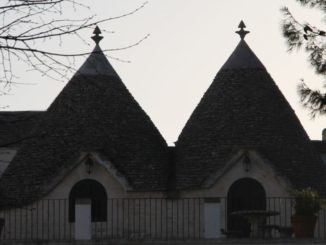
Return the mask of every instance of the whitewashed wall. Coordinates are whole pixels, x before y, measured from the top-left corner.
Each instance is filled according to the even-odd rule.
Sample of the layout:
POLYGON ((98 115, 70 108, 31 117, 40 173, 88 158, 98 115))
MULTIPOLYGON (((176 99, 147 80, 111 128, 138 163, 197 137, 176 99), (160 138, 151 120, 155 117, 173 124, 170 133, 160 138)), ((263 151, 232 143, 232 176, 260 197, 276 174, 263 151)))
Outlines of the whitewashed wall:
MULTIPOLYGON (((210 202, 214 199, 221 215, 215 218, 220 219, 216 226, 226 228, 226 198, 229 187, 236 181, 242 178, 252 178, 260 182, 266 192, 267 197, 272 199, 267 201, 267 209, 279 211, 281 215, 268 219, 268 224, 290 225, 290 216, 292 209, 290 201, 284 197, 289 195, 288 191, 290 187, 287 181, 277 174, 268 162, 253 150, 249 154, 251 165, 249 171, 244 171, 241 154, 234 156, 223 171, 213 173, 204 184, 204 188, 196 190, 180 192, 180 199, 166 199, 165 193, 155 192, 149 192, 139 193, 133 192, 127 181, 116 172, 113 165, 96 162, 88 174, 87 167, 84 162, 80 162, 72 171, 64 176, 61 181, 44 199, 23 208, 0 211, 0 217, 5 218, 6 224, 1 236, 6 239, 49 240, 73 240, 75 236, 75 224, 68 221, 69 203, 68 199, 71 188, 79 181, 85 179, 93 179, 102 184, 106 190, 108 198, 107 207, 107 222, 92 222, 92 239, 127 239, 131 240, 148 239, 154 240, 175 239, 194 239, 204 238, 207 233, 207 220, 205 220, 205 203, 210 202)), ((325 226, 326 214, 324 209, 320 215, 320 219, 316 229, 316 236, 325 237, 325 226)), ((272 235, 278 237, 278 233, 272 235)))

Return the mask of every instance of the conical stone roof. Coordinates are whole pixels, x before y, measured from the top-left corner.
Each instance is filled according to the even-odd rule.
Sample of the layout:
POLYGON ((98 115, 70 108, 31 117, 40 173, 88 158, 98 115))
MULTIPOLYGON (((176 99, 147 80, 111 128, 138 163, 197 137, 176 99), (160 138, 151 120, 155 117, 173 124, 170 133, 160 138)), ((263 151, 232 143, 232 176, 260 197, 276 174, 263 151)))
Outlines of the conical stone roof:
POLYGON ((215 173, 222 169, 231 157, 240 150, 254 150, 268 160, 277 173, 289 181, 294 188, 298 188, 310 186, 326 194, 326 172, 325 167, 315 153, 308 137, 293 110, 263 65, 243 39, 242 39, 232 54, 217 74, 211 85, 204 95, 197 107, 186 124, 178 140, 176 147, 176 163, 177 189, 183 189, 200 188, 211 173, 215 173))
POLYGON ((44 118, 33 133, 33 137, 24 144, 0 180, 0 194, 3 200, 11 198, 17 204, 22 204, 27 199, 34 199, 44 196, 58 184, 64 175, 71 170, 82 152, 97 152, 105 156, 127 180, 134 191, 152 190, 165 190, 167 183, 168 146, 150 119, 131 95, 97 44, 97 46, 79 70, 67 84, 45 113, 44 118))

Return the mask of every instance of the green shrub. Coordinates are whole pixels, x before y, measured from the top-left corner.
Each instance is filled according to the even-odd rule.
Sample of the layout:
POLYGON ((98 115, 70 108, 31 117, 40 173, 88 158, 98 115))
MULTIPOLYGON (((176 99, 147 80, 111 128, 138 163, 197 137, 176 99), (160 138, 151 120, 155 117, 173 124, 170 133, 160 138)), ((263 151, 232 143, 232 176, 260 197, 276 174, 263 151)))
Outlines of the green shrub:
POLYGON ((308 187, 301 190, 297 190, 293 191, 293 194, 295 199, 293 205, 295 212, 296 215, 316 215, 320 210, 325 203, 325 200, 320 197, 317 191, 316 191, 309 187, 308 187))

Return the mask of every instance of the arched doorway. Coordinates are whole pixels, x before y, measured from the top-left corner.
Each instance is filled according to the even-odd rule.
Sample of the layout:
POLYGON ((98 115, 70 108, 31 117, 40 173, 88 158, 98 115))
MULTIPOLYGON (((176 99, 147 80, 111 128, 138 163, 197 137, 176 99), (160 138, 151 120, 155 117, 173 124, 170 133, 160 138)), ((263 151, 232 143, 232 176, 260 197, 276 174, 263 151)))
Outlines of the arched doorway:
POLYGON ((75 222, 75 205, 76 199, 91 199, 91 222, 100 222, 107 221, 107 196, 106 191, 102 184, 94 180, 90 179, 82 180, 75 184, 71 190, 69 197, 69 222, 75 222))
POLYGON ((253 179, 249 178, 242 178, 233 183, 230 188, 228 192, 227 199, 227 227, 229 231, 241 231, 244 237, 250 237, 250 225, 247 220, 242 217, 231 215, 231 213, 235 211, 248 210, 266 210, 266 196, 265 191, 261 184, 257 181, 253 179))

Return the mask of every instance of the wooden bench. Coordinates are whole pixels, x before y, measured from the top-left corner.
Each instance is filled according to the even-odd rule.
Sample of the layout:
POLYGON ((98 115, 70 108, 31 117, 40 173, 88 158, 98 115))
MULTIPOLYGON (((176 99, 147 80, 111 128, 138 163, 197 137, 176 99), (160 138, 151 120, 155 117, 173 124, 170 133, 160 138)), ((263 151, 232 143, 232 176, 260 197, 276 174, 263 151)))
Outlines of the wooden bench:
POLYGON ((288 238, 292 237, 293 231, 293 227, 291 226, 276 226, 276 228, 275 229, 279 231, 281 239, 282 238, 288 238))
POLYGON ((265 238, 271 238, 272 236, 272 230, 275 229, 276 229, 276 225, 263 225, 259 228, 261 228, 263 234, 261 235, 265 238))
POLYGON ((241 238, 245 237, 245 235, 243 231, 239 230, 230 230, 226 231, 223 229, 221 229, 221 233, 227 237, 228 238, 241 238))
POLYGON ((288 238, 292 237, 293 229, 293 227, 292 226, 288 226, 272 225, 263 225, 262 227, 261 225, 262 232, 263 230, 264 237, 268 238, 272 237, 272 230, 274 229, 280 233, 280 238, 288 238))

